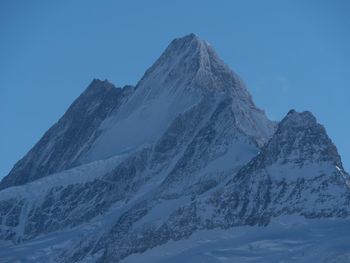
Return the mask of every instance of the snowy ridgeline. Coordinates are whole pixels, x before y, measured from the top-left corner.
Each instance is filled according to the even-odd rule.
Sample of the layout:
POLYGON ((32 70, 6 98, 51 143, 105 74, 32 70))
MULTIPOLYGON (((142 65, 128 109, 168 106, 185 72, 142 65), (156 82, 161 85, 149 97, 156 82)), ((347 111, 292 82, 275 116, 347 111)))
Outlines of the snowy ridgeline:
POLYGON ((350 178, 344 170, 337 150, 324 129, 310 112, 298 113, 292 109, 280 123, 269 121, 264 113, 255 106, 242 80, 225 65, 208 43, 191 34, 173 41, 135 87, 116 88, 107 81, 94 80, 87 89, 72 105, 66 113, 13 169, 0 185, 0 261, 11 262, 193 262, 314 262, 348 262, 350 249, 347 230, 350 213, 350 178))

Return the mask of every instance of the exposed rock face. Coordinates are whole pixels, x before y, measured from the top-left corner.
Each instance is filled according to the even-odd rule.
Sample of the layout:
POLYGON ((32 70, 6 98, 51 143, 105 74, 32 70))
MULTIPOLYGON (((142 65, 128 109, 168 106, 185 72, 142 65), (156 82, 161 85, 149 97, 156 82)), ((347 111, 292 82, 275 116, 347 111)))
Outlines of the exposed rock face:
MULTIPOLYGON (((94 81, 89 87, 73 104, 59 122, 50 129, 39 142, 14 168, 1 184, 0 199, 0 239, 27 244, 43 237, 54 237, 52 242, 61 248, 51 252, 49 257, 57 262, 118 262, 129 255, 142 252, 172 240, 176 241, 189 237, 196 231, 247 225, 268 225, 273 219, 282 215, 297 215, 308 218, 349 217, 349 177, 343 168, 336 148, 327 135, 325 130, 309 112, 298 113, 292 110, 278 125, 268 120, 263 112, 255 106, 242 81, 221 61, 208 43, 192 34, 179 39, 175 39, 134 88, 130 87, 118 89, 106 82, 94 81)), ((33 258, 38 262, 49 259, 38 252, 33 258)))
POLYGON ((247 205, 246 209, 251 205, 255 206, 249 214, 258 215, 260 210, 265 219, 267 214, 274 217, 284 214, 300 214, 306 217, 344 217, 349 215, 350 196, 348 183, 350 178, 343 170, 336 148, 327 135, 323 126, 317 123, 315 117, 309 112, 298 113, 292 110, 287 115, 280 123, 273 137, 255 158, 239 171, 235 177, 226 185, 224 193, 219 202, 223 205, 223 199, 228 199, 226 203, 237 207, 243 204, 247 205))
POLYGON ((280 164, 291 163, 303 165, 306 162, 311 162, 316 163, 329 162, 339 167, 342 167, 341 161, 336 148, 327 135, 323 126, 317 123, 315 117, 309 112, 298 113, 293 110, 292 109, 281 122, 273 138, 269 143, 268 147, 264 147, 264 156, 269 158, 268 160, 264 160, 265 165, 277 162, 280 164))

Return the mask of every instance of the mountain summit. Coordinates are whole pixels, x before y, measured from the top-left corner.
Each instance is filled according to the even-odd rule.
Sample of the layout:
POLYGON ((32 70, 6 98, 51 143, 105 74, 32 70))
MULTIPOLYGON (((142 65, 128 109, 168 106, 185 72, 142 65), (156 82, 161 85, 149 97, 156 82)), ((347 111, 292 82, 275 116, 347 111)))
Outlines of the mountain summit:
MULTIPOLYGON (((298 113, 292 109, 280 123, 270 121, 262 110, 257 108, 243 82, 218 56, 211 45, 193 34, 172 41, 160 57, 145 73, 137 85, 118 88, 107 81, 93 80, 87 89, 77 98, 58 122, 50 128, 34 147, 18 162, 0 184, 0 243, 0 260, 11 262, 119 262, 135 258, 140 253, 161 249, 174 243, 179 244, 206 233, 216 233, 221 229, 267 226, 266 231, 274 229, 271 225, 285 217, 297 218, 303 222, 310 219, 348 218, 350 214, 349 176, 344 170, 337 150, 324 129, 310 112, 298 113)), ((197 245, 206 246, 202 239, 197 245)), ((176 258, 163 261, 178 262, 176 258)), ((234 253, 235 261, 240 254, 234 253)), ((219 262, 224 257, 216 257, 219 262)))
MULTIPOLYGON (((146 72, 137 87, 149 87, 153 84, 151 81, 156 80, 157 86, 160 86, 175 90, 180 89, 188 89, 188 87, 194 88, 199 93, 224 93, 227 95, 238 98, 251 106, 255 107, 250 95, 244 85, 242 80, 224 63, 219 57, 212 46, 194 34, 189 34, 187 36, 173 40, 160 57, 146 72)), ((152 90, 156 89, 154 86, 152 90)))
POLYGON ((233 87, 232 83, 217 83, 226 77, 224 76, 236 77, 224 62, 219 58, 214 50, 206 41, 202 40, 194 34, 191 34, 184 37, 173 40, 160 57, 145 74, 140 83, 141 87, 145 80, 156 79, 171 85, 166 87, 172 89, 173 85, 182 87, 189 85, 193 86, 204 91, 214 91, 212 90, 223 91, 229 87, 233 87))

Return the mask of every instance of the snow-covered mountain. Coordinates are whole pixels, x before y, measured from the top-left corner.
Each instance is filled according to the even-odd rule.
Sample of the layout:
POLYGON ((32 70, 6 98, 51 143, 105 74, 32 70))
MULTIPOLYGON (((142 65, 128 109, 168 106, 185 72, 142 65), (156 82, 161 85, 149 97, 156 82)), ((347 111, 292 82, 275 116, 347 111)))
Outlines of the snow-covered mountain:
POLYGON ((0 259, 11 261, 24 259, 29 262, 117 262, 134 258, 135 254, 163 247, 170 242, 182 244, 184 240, 208 231, 214 233, 230 228, 231 232, 246 226, 257 228, 273 225, 274 221, 287 216, 301 220, 340 218, 348 218, 350 211, 350 178, 343 168, 335 146, 310 112, 297 113, 293 109, 279 124, 268 120, 263 111, 256 107, 242 80, 218 57, 211 45, 191 33, 183 38, 173 40, 161 56, 147 71, 135 87, 116 88, 107 81, 94 80, 87 89, 72 105, 65 114, 43 137, 23 159, 19 161, 0 184, 0 252, 0 259))

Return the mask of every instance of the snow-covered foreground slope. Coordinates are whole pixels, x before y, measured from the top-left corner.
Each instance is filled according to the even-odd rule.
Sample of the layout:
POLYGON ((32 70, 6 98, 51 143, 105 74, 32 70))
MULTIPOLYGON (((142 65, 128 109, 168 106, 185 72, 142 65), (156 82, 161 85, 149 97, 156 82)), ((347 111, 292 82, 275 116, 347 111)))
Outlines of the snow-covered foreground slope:
MULTIPOLYGON (((307 263, 311 262, 328 263, 348 263, 350 259, 350 219, 339 219, 307 220, 297 217, 283 217, 275 220, 268 227, 247 226, 225 229, 205 230, 197 232, 187 239, 176 241, 171 241, 163 245, 150 249, 143 253, 137 253, 126 258, 120 263, 142 263, 146 262, 159 263, 174 263, 181 262, 186 263, 199 262, 208 263, 231 262, 248 263, 294 262, 307 263)), ((36 263, 53 262, 52 256, 63 250, 69 249, 72 240, 82 238, 85 232, 71 232, 67 231, 59 234, 51 234, 20 245, 14 245, 8 242, 0 242, 0 262, 21 262, 36 263)), ((85 262, 95 262, 95 258, 90 258, 85 262)))
POLYGON ((255 227, 247 226, 221 230, 209 230, 199 231, 189 238, 181 241, 171 241, 164 245, 149 250, 144 253, 132 255, 121 261, 121 263, 141 263, 145 262, 160 263, 175 263, 179 262, 186 263, 198 262, 207 263, 231 262, 246 263, 296 262, 303 263, 315 262, 322 263, 345 263, 350 262, 350 220, 344 219, 307 220, 296 217, 286 217, 273 221, 268 227, 255 227))
MULTIPOLYGON (((13 169, 0 186, 5 189, 0 191, 0 259, 10 262, 17 260, 28 262, 116 262, 141 259, 137 254, 144 253, 145 257, 162 256, 161 251, 169 251, 167 258, 156 258, 168 262, 177 262, 185 257, 189 260, 228 260, 241 257, 238 262, 251 259, 257 263, 262 255, 276 259, 282 256, 277 240, 291 252, 303 251, 311 257, 314 250, 312 232, 318 230, 327 234, 328 226, 335 229, 347 223, 350 213, 350 180, 342 165, 340 156, 325 130, 310 112, 298 113, 292 109, 278 125, 268 120, 263 112, 255 106, 243 82, 221 61, 208 43, 191 34, 173 41, 135 87, 115 88, 108 82, 95 81, 74 103, 60 121, 49 130, 39 142, 13 169), (305 236, 294 242, 293 226, 280 225, 281 218, 288 216, 291 224, 305 222, 295 228, 300 232, 305 231, 305 236), (250 250, 257 247, 257 256, 250 250), (190 246, 188 250, 181 250, 185 246, 190 246)), ((327 251, 334 251, 332 245, 327 251)))

